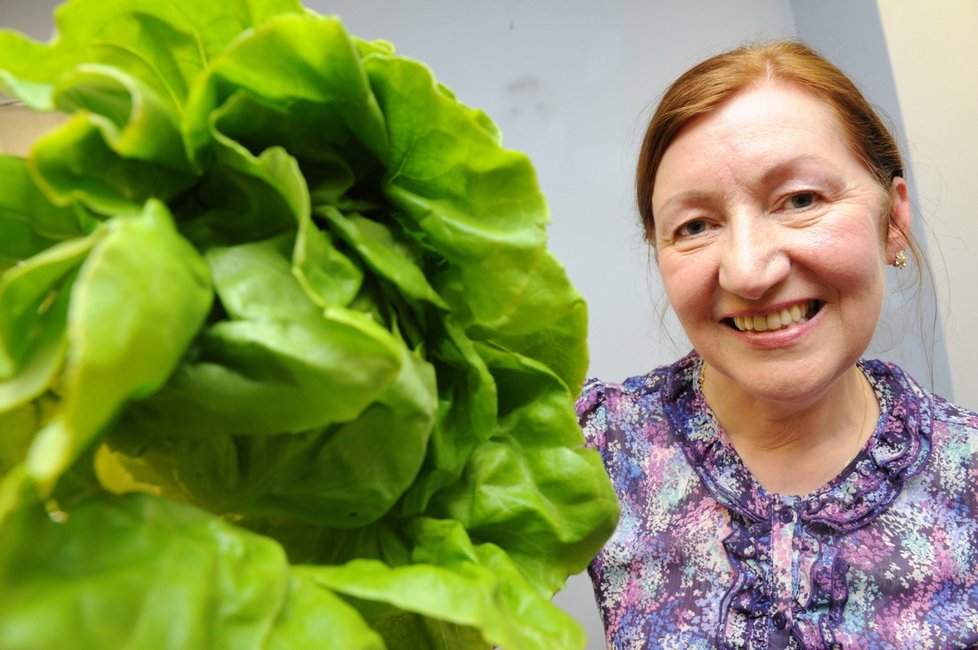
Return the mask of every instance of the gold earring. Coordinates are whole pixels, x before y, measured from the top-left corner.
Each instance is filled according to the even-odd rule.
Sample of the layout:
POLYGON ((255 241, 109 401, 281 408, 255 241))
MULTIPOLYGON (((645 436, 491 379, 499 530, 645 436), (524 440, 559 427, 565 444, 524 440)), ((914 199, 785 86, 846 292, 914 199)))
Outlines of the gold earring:
POLYGON ((908 263, 908 259, 906 254, 904 250, 900 250, 896 253, 894 261, 893 266, 900 270, 905 269, 908 263))

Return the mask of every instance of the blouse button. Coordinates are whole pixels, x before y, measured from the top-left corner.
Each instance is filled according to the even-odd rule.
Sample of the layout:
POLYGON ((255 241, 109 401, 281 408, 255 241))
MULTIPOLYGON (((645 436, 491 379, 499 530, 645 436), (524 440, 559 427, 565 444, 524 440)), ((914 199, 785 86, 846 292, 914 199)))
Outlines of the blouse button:
POLYGON ((791 523, 794 519, 794 513, 792 509, 788 507, 780 509, 779 518, 782 523, 787 524, 791 523))
POLYGON ((772 620, 773 623, 777 629, 782 630, 787 626, 787 616, 783 612, 779 611, 773 615, 772 620))

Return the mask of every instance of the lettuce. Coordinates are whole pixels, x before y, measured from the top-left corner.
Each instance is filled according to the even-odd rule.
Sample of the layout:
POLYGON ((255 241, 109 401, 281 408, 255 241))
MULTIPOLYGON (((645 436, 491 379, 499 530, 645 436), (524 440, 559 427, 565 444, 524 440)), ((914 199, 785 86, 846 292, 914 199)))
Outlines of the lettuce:
POLYGON ((0 158, 0 646, 100 648, 581 648, 584 631, 549 600, 571 574, 581 571, 613 530, 618 507, 597 455, 584 449, 571 404, 586 369, 585 305, 546 246, 547 209, 527 157, 502 147, 499 131, 486 115, 461 103, 422 64, 396 55, 389 44, 352 38, 338 19, 309 12, 292 0, 243 0, 209 4, 193 0, 72 0, 56 10, 57 34, 48 44, 0 31, 0 89, 38 111, 59 111, 66 119, 37 140, 28 156, 0 158))

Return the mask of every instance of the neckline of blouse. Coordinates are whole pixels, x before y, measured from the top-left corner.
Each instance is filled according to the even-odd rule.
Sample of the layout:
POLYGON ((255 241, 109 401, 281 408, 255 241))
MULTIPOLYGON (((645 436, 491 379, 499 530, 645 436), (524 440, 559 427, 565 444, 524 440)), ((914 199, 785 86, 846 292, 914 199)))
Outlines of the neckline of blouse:
POLYGON ((705 485, 717 500, 749 521, 769 520, 787 503, 795 508, 803 522, 823 525, 839 531, 852 530, 864 526, 885 511, 902 490, 905 481, 923 470, 930 453, 931 410, 929 396, 898 367, 878 361, 860 361, 859 366, 872 386, 880 405, 880 416, 873 434, 851 462, 836 477, 807 495, 797 497, 768 492, 756 480, 743 462, 707 404, 696 381, 702 370, 703 359, 694 351, 673 365, 665 380, 664 407, 667 420, 686 457, 705 485))

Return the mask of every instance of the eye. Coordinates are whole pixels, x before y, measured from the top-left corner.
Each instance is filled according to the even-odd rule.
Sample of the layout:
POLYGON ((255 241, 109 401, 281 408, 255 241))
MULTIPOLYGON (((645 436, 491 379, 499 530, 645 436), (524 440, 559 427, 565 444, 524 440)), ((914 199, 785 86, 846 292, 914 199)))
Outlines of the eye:
POLYGON ((708 229, 708 225, 706 221, 701 219, 696 219, 685 223, 676 230, 676 235, 679 237, 684 237, 695 236, 704 233, 708 229))
POLYGON ((808 191, 809 192, 799 192, 788 197, 786 201, 786 207, 795 210, 808 208, 815 204, 818 198, 816 193, 808 191))

